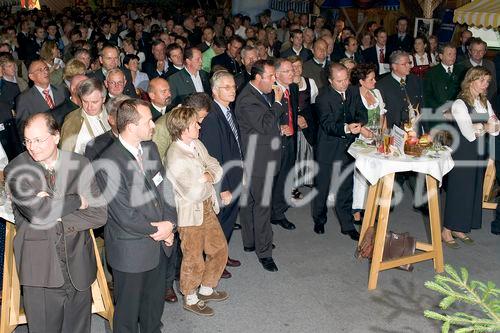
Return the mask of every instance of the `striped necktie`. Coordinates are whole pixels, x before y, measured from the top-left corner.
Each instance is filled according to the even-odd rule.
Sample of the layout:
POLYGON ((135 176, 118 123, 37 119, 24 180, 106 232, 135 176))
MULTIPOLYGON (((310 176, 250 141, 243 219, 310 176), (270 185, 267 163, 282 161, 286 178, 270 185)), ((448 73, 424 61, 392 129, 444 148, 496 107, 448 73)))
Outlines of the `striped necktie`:
POLYGON ((236 140, 238 147, 240 151, 240 156, 241 154, 241 149, 237 130, 236 125, 233 119, 230 108, 227 108, 225 113, 224 114, 228 122, 236 140))

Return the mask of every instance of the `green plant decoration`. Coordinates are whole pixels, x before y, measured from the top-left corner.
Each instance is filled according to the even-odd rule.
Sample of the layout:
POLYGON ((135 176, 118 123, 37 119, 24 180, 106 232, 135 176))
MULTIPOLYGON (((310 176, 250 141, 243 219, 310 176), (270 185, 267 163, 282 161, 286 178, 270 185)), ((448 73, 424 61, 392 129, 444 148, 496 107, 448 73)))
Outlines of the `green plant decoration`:
POLYGON ((500 291, 493 282, 489 281, 485 283, 475 280, 469 281, 469 274, 466 268, 460 268, 460 275, 451 265, 446 265, 445 268, 446 275, 436 275, 433 281, 427 281, 424 286, 445 296, 438 305, 443 310, 447 310, 452 304, 461 302, 469 304, 484 314, 483 318, 474 315, 462 312, 456 312, 452 314, 446 313, 439 313, 428 310, 424 311, 425 317, 441 321, 443 322, 441 333, 448 333, 452 327, 455 328, 455 333, 478 332, 500 332, 500 291))

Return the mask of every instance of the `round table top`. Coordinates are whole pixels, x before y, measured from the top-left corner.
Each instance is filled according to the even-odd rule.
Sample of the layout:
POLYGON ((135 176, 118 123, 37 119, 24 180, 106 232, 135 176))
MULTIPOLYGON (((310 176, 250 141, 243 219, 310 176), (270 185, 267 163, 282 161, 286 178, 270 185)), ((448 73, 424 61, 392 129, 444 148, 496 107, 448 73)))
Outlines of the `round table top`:
POLYGON ((451 171, 454 166, 454 162, 451 155, 451 151, 448 147, 438 150, 430 150, 419 157, 415 157, 407 155, 388 155, 378 152, 375 146, 368 145, 361 141, 356 141, 348 148, 348 153, 356 159, 355 166, 364 177, 373 185, 381 178, 392 173, 411 171, 430 175, 440 183, 444 175, 451 171))

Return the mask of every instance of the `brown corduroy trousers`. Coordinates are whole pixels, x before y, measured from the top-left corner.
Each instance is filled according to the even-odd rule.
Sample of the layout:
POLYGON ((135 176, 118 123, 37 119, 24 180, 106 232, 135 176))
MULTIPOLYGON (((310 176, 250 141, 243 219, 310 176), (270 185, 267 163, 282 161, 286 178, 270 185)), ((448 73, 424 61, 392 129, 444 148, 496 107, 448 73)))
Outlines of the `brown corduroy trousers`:
POLYGON ((216 215, 212 207, 211 199, 206 199, 204 203, 203 223, 199 226, 179 227, 178 231, 181 242, 181 248, 183 255, 180 276, 180 289, 183 295, 187 295, 195 293, 200 284, 204 286, 215 288, 219 281, 228 259, 228 248, 226 240, 216 215), (204 259, 203 254, 207 257, 204 259))

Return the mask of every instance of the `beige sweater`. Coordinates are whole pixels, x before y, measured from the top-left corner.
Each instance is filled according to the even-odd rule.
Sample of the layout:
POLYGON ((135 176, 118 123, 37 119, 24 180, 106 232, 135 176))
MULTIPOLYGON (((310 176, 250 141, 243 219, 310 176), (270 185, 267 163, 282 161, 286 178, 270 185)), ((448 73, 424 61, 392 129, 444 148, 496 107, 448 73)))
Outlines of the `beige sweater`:
POLYGON ((167 152, 165 163, 166 175, 173 185, 175 192, 175 198, 178 217, 178 227, 198 226, 202 224, 203 220, 203 202, 207 199, 211 198, 212 202, 212 206, 216 214, 220 212, 215 189, 212 183, 204 182, 201 180, 204 173, 207 172, 211 175, 215 183, 219 182, 222 176, 223 172, 222 168, 217 160, 209 155, 205 147, 201 141, 195 139, 194 144, 196 153, 194 153, 182 144, 176 141, 171 144, 167 152))

